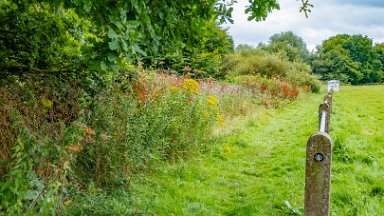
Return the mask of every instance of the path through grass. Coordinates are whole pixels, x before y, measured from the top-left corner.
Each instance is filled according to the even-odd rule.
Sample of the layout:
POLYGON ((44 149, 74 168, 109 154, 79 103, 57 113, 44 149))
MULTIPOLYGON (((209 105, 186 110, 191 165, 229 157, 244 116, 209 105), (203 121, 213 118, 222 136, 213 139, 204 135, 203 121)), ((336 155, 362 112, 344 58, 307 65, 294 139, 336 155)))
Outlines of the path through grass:
MULTIPOLYGON (((213 144, 212 149, 206 156, 170 165, 159 165, 158 169, 149 175, 134 178, 130 184, 130 192, 116 195, 109 205, 109 214, 120 213, 127 205, 132 207, 127 214, 161 215, 302 215, 303 209, 305 150, 307 140, 317 129, 317 109, 325 93, 313 95, 290 105, 286 109, 265 113, 257 120, 251 119, 237 132, 221 139, 220 143, 213 144)), ((332 172, 331 215, 384 215, 384 131, 383 127, 384 121, 384 86, 368 86, 366 87, 344 87, 334 95, 334 111, 331 124, 331 135, 334 141, 334 148, 332 172)))

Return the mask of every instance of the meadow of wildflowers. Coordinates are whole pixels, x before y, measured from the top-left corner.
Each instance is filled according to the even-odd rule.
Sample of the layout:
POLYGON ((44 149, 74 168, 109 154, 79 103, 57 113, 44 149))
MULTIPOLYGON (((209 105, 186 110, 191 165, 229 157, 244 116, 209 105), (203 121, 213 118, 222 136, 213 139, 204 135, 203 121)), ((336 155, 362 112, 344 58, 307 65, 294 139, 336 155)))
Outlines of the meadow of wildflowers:
MULTIPOLYGON (((151 72, 143 72, 133 80, 123 75, 108 87, 97 92, 97 96, 90 95, 80 85, 60 83, 44 82, 35 83, 33 80, 16 82, 0 88, 0 124, 1 156, 0 173, 4 182, 1 192, 1 205, 12 214, 36 213, 53 214, 53 211, 60 211, 61 206, 71 206, 71 197, 77 194, 94 194, 106 190, 128 185, 130 177, 150 171, 159 163, 167 161, 176 161, 200 155, 209 151, 209 147, 215 140, 214 130, 226 127, 228 120, 237 116, 251 114, 258 106, 277 107, 294 100, 302 94, 308 92, 309 88, 305 86, 294 86, 287 82, 255 76, 238 76, 230 82, 217 81, 211 78, 197 80, 182 76, 151 72), (21 206, 31 206, 26 209, 21 206)), ((223 146, 224 152, 231 153, 231 146, 223 146)))

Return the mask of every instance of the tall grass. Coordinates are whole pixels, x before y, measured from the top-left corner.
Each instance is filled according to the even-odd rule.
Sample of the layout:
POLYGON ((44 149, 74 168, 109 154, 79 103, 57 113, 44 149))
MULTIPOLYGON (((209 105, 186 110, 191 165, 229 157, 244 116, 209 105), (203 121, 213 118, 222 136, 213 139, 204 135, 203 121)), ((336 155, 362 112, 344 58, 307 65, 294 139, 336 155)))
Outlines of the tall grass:
POLYGON ((219 101, 215 96, 202 94, 199 83, 195 80, 146 74, 133 80, 122 76, 119 81, 107 89, 98 93, 96 97, 89 97, 79 86, 62 83, 42 82, 35 83, 36 80, 18 81, 1 88, 0 105, 1 162, 0 167, 1 181, 0 194, 2 198, 0 212, 4 211, 8 214, 16 214, 44 212, 44 214, 53 214, 55 205, 60 205, 72 194, 81 191, 94 191, 98 188, 110 188, 127 184, 132 174, 145 172, 154 164, 167 160, 172 161, 198 154, 204 150, 211 137, 211 126, 224 122, 220 112, 219 101))
POLYGON ((16 80, 0 88, 0 179, 0 213, 9 214, 53 214, 60 213, 61 206, 70 205, 72 198, 76 194, 90 196, 106 193, 117 187, 129 186, 132 176, 149 172, 160 163, 193 157, 207 152, 212 141, 214 129, 223 127, 229 119, 252 113, 259 107, 277 107, 282 103, 287 103, 297 98, 300 92, 306 92, 286 82, 254 76, 237 77, 230 83, 219 82, 213 79, 195 80, 185 77, 147 72, 133 76, 122 75, 108 87, 90 91, 78 84, 57 82, 52 79, 36 79, 16 80))

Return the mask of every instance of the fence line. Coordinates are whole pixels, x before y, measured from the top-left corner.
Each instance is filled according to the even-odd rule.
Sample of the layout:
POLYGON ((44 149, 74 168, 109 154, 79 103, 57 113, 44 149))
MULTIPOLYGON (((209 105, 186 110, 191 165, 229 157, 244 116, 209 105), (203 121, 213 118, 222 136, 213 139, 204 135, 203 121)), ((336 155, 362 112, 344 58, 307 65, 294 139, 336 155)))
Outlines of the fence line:
POLYGON ((304 211, 306 216, 329 216, 330 192, 331 166, 332 154, 332 141, 329 135, 330 124, 332 109, 332 88, 324 98, 323 102, 319 107, 319 131, 311 136, 307 142, 306 157, 306 166, 305 189, 305 200, 304 211))

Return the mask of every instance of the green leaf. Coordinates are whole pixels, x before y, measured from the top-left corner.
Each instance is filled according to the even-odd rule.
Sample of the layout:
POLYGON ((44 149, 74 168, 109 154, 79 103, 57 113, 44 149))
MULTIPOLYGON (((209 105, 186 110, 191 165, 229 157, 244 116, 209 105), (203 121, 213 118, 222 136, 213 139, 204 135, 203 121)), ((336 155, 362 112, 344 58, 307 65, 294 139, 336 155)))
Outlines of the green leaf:
POLYGON ((111 28, 109 28, 108 35, 109 38, 112 39, 118 38, 118 36, 116 32, 111 28))
POLYGON ((140 47, 136 44, 132 46, 132 51, 135 53, 139 53, 144 56, 145 56, 148 54, 140 48, 140 47))
POLYGON ((108 60, 111 62, 113 62, 117 60, 118 56, 114 53, 109 53, 108 56, 108 60))
POLYGON ((37 198, 39 194, 39 192, 34 190, 28 190, 24 195, 23 199, 26 200, 33 200, 37 198))
POLYGON ((90 1, 84 1, 83 9, 87 12, 90 12, 92 8, 92 2, 90 1))
POLYGON ((105 62, 103 61, 100 62, 100 67, 102 71, 106 71, 108 68, 105 62))
POLYGON ((118 40, 116 39, 112 40, 112 41, 108 43, 110 49, 113 50, 120 50, 120 45, 118 40))

